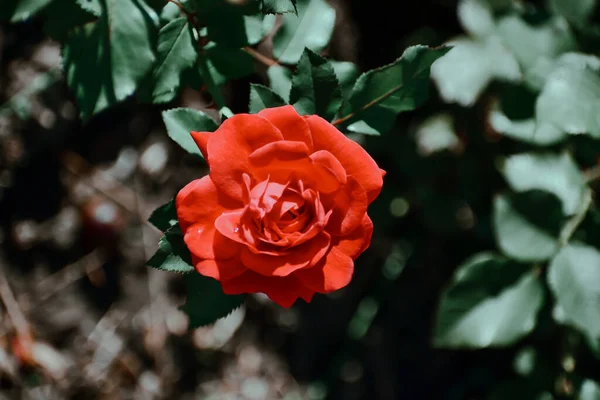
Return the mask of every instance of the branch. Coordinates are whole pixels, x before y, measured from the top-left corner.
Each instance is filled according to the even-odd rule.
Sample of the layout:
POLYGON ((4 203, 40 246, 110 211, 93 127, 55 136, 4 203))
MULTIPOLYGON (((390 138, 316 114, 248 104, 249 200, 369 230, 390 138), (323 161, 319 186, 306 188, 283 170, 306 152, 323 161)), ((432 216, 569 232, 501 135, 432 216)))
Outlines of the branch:
POLYGON ((247 46, 242 49, 245 51, 250 55, 256 60, 262 63, 268 67, 276 65, 280 65, 278 62, 266 56, 265 56, 254 49, 251 47, 247 46))
POLYGON ((396 92, 402 88, 403 88, 404 84, 396 86, 391 89, 387 92, 368 103, 362 107, 356 112, 352 112, 345 116, 332 122, 333 125, 338 125, 345 122, 353 117, 357 114, 365 111, 371 107, 381 102, 391 96, 396 92))

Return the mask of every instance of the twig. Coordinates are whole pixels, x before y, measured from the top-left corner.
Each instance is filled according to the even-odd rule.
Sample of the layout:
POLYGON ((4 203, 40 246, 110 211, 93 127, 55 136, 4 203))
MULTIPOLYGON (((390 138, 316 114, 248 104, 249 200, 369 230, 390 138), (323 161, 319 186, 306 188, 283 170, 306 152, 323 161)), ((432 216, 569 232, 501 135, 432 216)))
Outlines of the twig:
POLYGON ((251 47, 247 46, 242 49, 245 51, 256 60, 260 62, 269 67, 276 65, 280 65, 278 62, 260 53, 251 47))
POLYGON ((13 326, 19 335, 25 335, 29 336, 31 333, 30 325, 22 312, 6 279, 4 268, 0 260, 0 296, 6 308, 6 310, 12 322, 13 326))
POLYGON ((588 210, 592 203, 592 195, 591 191, 588 187, 584 192, 582 200, 577 210, 575 215, 570 219, 566 223, 560 233, 559 240, 561 247, 566 246, 574 233, 583 221, 588 210))
POLYGON ((46 300, 76 281, 83 277, 86 273, 88 274, 100 268, 105 262, 106 256, 100 248, 98 248, 81 258, 77 261, 62 268, 62 269, 47 277, 37 284, 37 288, 41 292, 40 301, 46 300))

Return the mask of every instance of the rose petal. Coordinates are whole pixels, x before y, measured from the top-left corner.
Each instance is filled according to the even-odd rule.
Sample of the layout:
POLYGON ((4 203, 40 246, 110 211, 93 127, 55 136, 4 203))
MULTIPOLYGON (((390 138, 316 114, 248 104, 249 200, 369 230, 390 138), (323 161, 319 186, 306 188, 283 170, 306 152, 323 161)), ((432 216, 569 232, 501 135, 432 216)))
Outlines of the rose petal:
POLYGON ((241 200, 243 196, 243 174, 248 173, 251 169, 248 157, 255 150, 269 143, 283 139, 282 133, 267 120, 259 115, 243 114, 237 114, 224 122, 210 137, 208 143, 208 160, 210 167, 210 175, 218 189, 232 198, 241 200))
POLYGON ((217 217, 223 212, 228 210, 235 209, 243 205, 220 194, 209 176, 204 177, 193 181, 180 190, 176 197, 176 209, 181 230, 185 233, 189 226, 198 223, 203 224, 212 225, 217 217))
POLYGON ((256 254, 248 249, 243 249, 241 255, 242 263, 248 268, 262 275, 269 276, 286 276, 301 268, 307 268, 313 266, 323 258, 329 249, 330 241, 330 237, 326 232, 321 232, 311 240, 300 246, 292 248, 287 255, 278 255, 256 254))
POLYGON ((207 148, 209 137, 210 137, 212 133, 210 132, 197 132, 193 131, 192 130, 191 135, 194 141, 200 150, 205 160, 208 161, 208 153, 207 148))
POLYGON ((229 295, 247 293, 264 293, 274 302, 285 308, 291 307, 300 296, 305 300, 310 298, 308 289, 303 287, 300 283, 292 274, 285 277, 269 277, 263 276, 253 271, 247 270, 246 272, 232 279, 222 282, 222 288, 224 293, 229 295))
POLYGON ((213 278, 222 282, 228 280, 232 279, 244 273, 247 269, 242 264, 238 257, 226 260, 194 260, 193 258, 195 268, 197 272, 205 276, 213 278))
POLYGON ((320 293, 329 293, 340 289, 348 285, 351 280, 354 270, 354 264, 352 259, 335 247, 332 247, 327 255, 327 257, 318 264, 311 268, 297 270, 294 274, 300 281, 304 285, 310 289, 320 293))
POLYGON ((305 117, 311 131, 315 150, 326 150, 339 160, 344 167, 348 175, 352 175, 363 187, 367 192, 367 196, 369 204, 377 197, 381 190, 383 183, 380 169, 375 162, 361 146, 346 137, 337 129, 331 124, 319 116, 314 115, 305 117))
POLYGON ((369 216, 365 214, 363 218, 360 226, 347 236, 334 240, 332 247, 333 247, 345 254, 354 260, 368 248, 371 242, 373 230, 373 224, 369 216))
POLYGON ((270 164, 273 160, 284 161, 293 161, 302 159, 309 156, 309 150, 304 142, 296 141, 287 141, 278 141, 269 143, 261 147, 250 154, 249 158, 253 165, 260 167, 270 164))
POLYGON ((326 169, 334 176, 335 176, 340 183, 342 185, 346 184, 347 179, 347 175, 346 171, 338 159, 334 157, 331 153, 325 150, 320 150, 310 155, 310 158, 313 162, 316 165, 326 169))
POLYGON ((234 210, 236 211, 226 212, 222 213, 221 215, 217 217, 214 223, 215 228, 224 236, 234 241, 240 243, 245 244, 247 243, 244 237, 242 236, 241 219, 244 213, 244 210, 234 210))
POLYGON ((184 240, 188 248, 193 255, 200 259, 229 259, 240 253, 241 245, 234 241, 223 235, 215 228, 214 224, 194 224, 187 229, 184 236, 184 240))
POLYGON ((368 205, 367 195, 363 187, 358 183, 354 177, 350 176, 344 188, 338 192, 336 196, 333 200, 332 213, 326 230, 335 236, 341 236, 346 235, 357 229, 360 225, 367 211, 368 205))
POLYGON ((269 120, 274 126, 280 130, 285 140, 294 141, 300 141, 306 144, 311 153, 313 150, 313 143, 309 128, 305 120, 299 116, 294 107, 290 105, 279 107, 263 109, 257 114, 269 120))

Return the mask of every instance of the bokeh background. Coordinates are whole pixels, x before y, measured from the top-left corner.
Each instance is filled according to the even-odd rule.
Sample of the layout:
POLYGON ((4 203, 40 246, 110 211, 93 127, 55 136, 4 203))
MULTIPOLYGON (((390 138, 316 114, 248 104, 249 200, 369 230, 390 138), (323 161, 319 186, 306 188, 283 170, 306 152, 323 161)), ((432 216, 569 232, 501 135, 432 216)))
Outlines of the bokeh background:
MULTIPOLYGON (((496 248, 490 220, 493 195, 505 186, 493 161, 513 148, 484 124, 485 98, 468 109, 441 103, 434 88, 430 102, 416 111, 400 115, 393 130, 380 137, 357 138, 387 173, 383 193, 370 209, 376 231, 371 248, 357 261, 355 278, 347 288, 328 296, 317 295, 309 305, 300 301, 292 309, 282 309, 261 296, 251 296, 243 307, 214 325, 188 332, 186 317, 177 308, 185 298, 181 277, 143 266, 155 250, 161 234, 145 222, 152 210, 170 200, 187 182, 206 173, 206 167, 169 140, 158 107, 127 102, 82 124, 73 98, 61 76, 60 46, 43 34, 43 20, 34 18, 18 24, 0 23, 0 285, 3 302, 0 312, 0 399, 185 399, 238 400, 485 399, 516 375, 515 360, 528 341, 502 350, 452 351, 432 348, 432 329, 440 294, 459 264, 477 251, 496 248), (443 109, 453 113, 457 136, 441 144, 424 140, 416 134, 423 121, 443 109), (32 338, 19 332, 15 318, 31 329, 32 338)), ((336 60, 356 62, 362 72, 391 62, 412 44, 440 45, 463 31, 456 17, 457 0, 384 1, 330 0, 337 12, 335 34, 325 53, 336 60)), ((249 82, 265 81, 264 67, 257 65, 256 75, 229 82, 223 91, 232 112, 247 112, 249 82)), ((560 369, 559 343, 552 334, 535 344, 543 359, 560 369)), ((185 88, 176 103, 210 112, 208 100, 192 88, 185 88)), ((584 359, 582 368, 600 377, 599 362, 584 359)))

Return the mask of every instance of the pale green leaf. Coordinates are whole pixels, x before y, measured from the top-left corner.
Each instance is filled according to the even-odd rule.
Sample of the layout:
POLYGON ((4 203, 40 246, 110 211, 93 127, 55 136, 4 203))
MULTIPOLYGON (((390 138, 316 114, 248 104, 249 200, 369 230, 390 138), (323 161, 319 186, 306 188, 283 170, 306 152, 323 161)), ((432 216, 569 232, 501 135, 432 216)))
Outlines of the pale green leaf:
POLYGON ((437 317, 434 336, 434 343, 437 347, 456 348, 478 348, 510 346, 532 331, 536 323, 537 314, 543 304, 544 296, 543 287, 534 273, 523 266, 491 254, 479 254, 466 261, 456 272, 450 285, 442 295, 437 317))
POLYGON ((244 16, 245 28, 249 46, 250 45, 254 45, 259 43, 273 28, 275 24, 276 18, 274 15, 268 15, 256 14, 258 15, 244 16))
POLYGON ((515 57, 497 37, 492 37, 481 39, 460 38, 448 43, 452 48, 447 54, 434 63, 431 69, 431 76, 438 88, 442 97, 446 102, 459 104, 463 106, 472 106, 491 81, 496 80, 511 82, 519 82, 522 77, 520 68, 515 57))
POLYGON ((537 145, 551 145, 562 141, 567 137, 566 133, 553 124, 540 122, 538 123, 534 118, 523 120, 511 120, 497 108, 491 111, 489 115, 489 122, 496 131, 505 135, 513 139, 537 145))
POLYGON ((181 84, 181 76, 184 70, 193 67, 198 57, 191 27, 188 23, 187 18, 181 17, 170 22, 160 30, 158 40, 158 59, 154 69, 153 78, 154 78, 153 101, 155 103, 169 102, 175 97, 181 84))
POLYGON ((502 171, 512 189, 518 192, 523 192, 537 189, 552 193, 561 200, 564 215, 573 215, 582 201, 586 185, 585 180, 577 165, 568 153, 557 154, 549 153, 527 153, 512 156, 505 160, 502 171))
POLYGON ((267 70, 267 74, 269 81, 270 86, 273 91, 278 94, 281 98, 287 102, 289 102, 289 100, 292 83, 291 76, 292 78, 292 71, 288 68, 277 64, 270 66, 267 70))
POLYGON ((423 156, 427 156, 447 150, 453 151, 459 148, 460 142, 455 132, 454 125, 454 120, 451 114, 444 113, 431 116, 423 121, 416 131, 415 137, 419 153, 423 156))
POLYGON ((201 111, 188 108, 176 108, 162 112, 162 117, 167 129, 168 135, 187 152, 198 155, 202 157, 200 150, 193 140, 190 131, 211 132, 217 129, 218 125, 213 119, 201 111))
POLYGON ((495 23, 493 17, 493 10, 489 3, 485 0, 460 0, 458 6, 458 18, 464 30, 471 35, 478 37, 485 37, 492 34, 495 27, 495 23))
POLYGON ((558 239, 534 224, 513 205, 511 199, 504 195, 500 195, 494 200, 493 217, 495 233, 498 245, 504 254, 516 260, 527 262, 543 261, 549 259, 555 254, 558 249, 558 239))
POLYGON ((593 56, 588 56, 572 53, 562 55, 555 68, 548 77, 536 104, 536 118, 540 123, 551 124, 570 134, 588 134, 596 138, 600 138, 600 100, 600 59, 593 56))
POLYGON ((358 68, 355 64, 351 62, 329 61, 333 68, 343 94, 345 99, 349 99, 354 85, 360 74, 358 68))
POLYGON ((587 379, 582 383, 580 388, 577 400, 600 400, 600 385, 594 381, 587 379))
POLYGON ((298 0, 297 4, 298 14, 285 14, 283 17, 283 23, 273 38, 273 54, 280 62, 294 64, 298 62, 305 48, 308 48, 317 52, 325 48, 329 42, 334 28, 336 16, 335 10, 324 0, 298 0))
POLYGON ((578 244, 570 244, 559 252, 550 264, 548 275, 548 283, 556 299, 556 307, 554 311, 554 316, 557 321, 571 326, 580 330, 591 340, 600 340, 600 253, 595 247, 578 244))
POLYGON ((296 5, 297 0, 260 0, 262 7, 262 12, 265 14, 276 14, 295 13, 297 12, 296 5))

